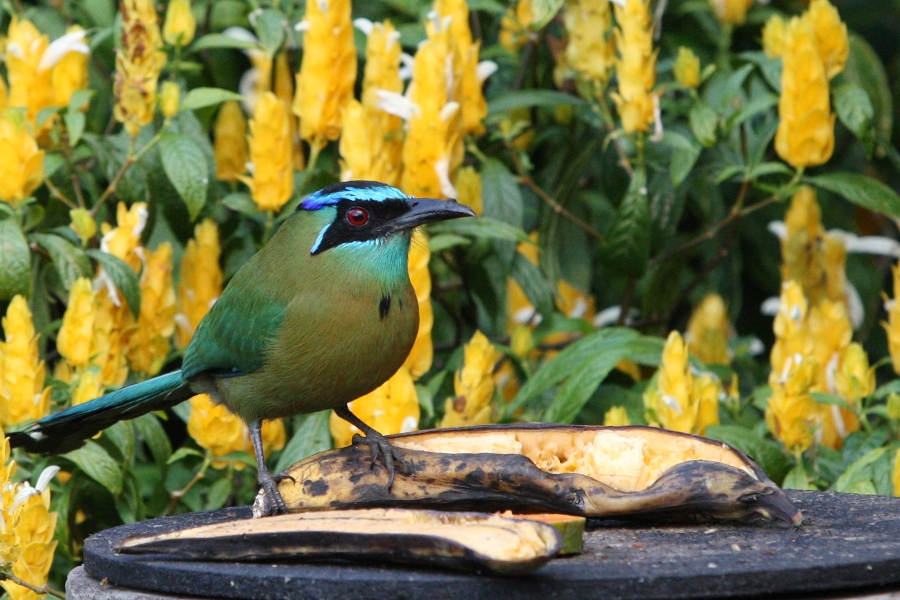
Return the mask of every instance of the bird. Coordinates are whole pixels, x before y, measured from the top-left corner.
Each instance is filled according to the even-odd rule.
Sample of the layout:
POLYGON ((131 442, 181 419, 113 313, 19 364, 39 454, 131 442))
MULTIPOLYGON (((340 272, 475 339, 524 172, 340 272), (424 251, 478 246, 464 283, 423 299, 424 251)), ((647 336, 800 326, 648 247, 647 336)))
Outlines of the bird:
POLYGON ((173 406, 202 392, 247 422, 258 467, 258 484, 269 500, 266 515, 288 512, 277 485, 285 477, 269 473, 264 460, 261 431, 263 421, 330 409, 364 433, 375 466, 380 455, 389 476, 388 488, 394 480, 395 463, 403 461, 383 435, 352 414, 347 403, 376 389, 401 367, 411 350, 418 331, 418 303, 406 268, 413 229, 423 224, 476 215, 471 209, 455 201, 412 197, 392 186, 374 181, 350 181, 330 185, 306 197, 280 226, 270 240, 236 272, 196 330, 184 354, 181 369, 118 390, 35 421, 21 431, 8 433, 11 446, 42 454, 61 454, 82 446, 84 441, 116 422, 173 406))

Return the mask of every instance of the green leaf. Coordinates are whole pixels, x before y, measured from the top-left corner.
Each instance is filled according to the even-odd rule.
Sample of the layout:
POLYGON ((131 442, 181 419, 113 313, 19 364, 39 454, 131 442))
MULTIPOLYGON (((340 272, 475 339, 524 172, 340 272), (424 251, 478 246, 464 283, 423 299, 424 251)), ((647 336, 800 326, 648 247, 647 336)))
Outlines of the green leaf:
POLYGON ((93 270, 90 260, 84 250, 58 235, 37 233, 29 234, 29 240, 35 242, 46 251, 58 273, 64 287, 68 291, 77 279, 81 277, 92 278, 93 270))
POLYGON ((849 55, 844 71, 835 78, 834 84, 854 83, 864 89, 870 100, 874 113, 873 126, 880 136, 886 139, 890 139, 893 126, 893 118, 892 97, 888 78, 881 61, 878 55, 864 39, 852 32, 849 36, 849 55))
POLYGON ((126 421, 120 421, 104 430, 103 437, 113 443, 119 451, 124 463, 130 463, 134 456, 135 442, 134 430, 131 423, 126 421))
POLYGON ((129 306, 135 318, 139 317, 141 300, 139 278, 129 265, 114 255, 94 249, 86 250, 88 256, 100 263, 115 285, 117 289, 121 292, 129 306))
POLYGON ((755 117, 761 113, 766 111, 778 104, 778 96, 771 94, 765 94, 753 98, 745 104, 733 115, 726 121, 726 129, 730 130, 744 122, 755 117))
POLYGON ((119 495, 122 489, 123 477, 119 463, 109 455, 105 449, 97 443, 91 440, 87 440, 84 446, 62 456, 71 461, 87 475, 108 490, 114 497, 119 495))
POLYGON ((74 91, 71 96, 66 109, 70 112, 77 111, 81 111, 86 109, 91 98, 95 94, 95 90, 85 89, 74 91))
POLYGON ((845 172, 833 172, 811 177, 804 177, 805 181, 815 186, 832 192, 845 197, 848 201, 876 212, 900 219, 900 197, 890 188, 884 184, 865 175, 845 172))
POLYGON ((325 410, 303 416, 303 423, 296 430, 294 434, 282 452, 275 468, 275 472, 281 472, 295 463, 311 455, 331 448, 331 440, 329 428, 329 422, 330 410, 325 410))
POLYGON ((190 47, 190 51, 194 52, 207 49, 216 48, 229 48, 245 50, 250 49, 259 49, 260 47, 258 43, 251 41, 237 39, 227 35, 219 33, 211 33, 200 38, 190 47))
POLYGON ((533 17, 530 27, 534 30, 539 30, 549 23, 553 19, 565 2, 565 0, 533 0, 531 3, 533 17))
POLYGON ((836 405, 846 409, 852 412, 856 410, 842 397, 830 394, 817 392, 811 392, 810 395, 816 403, 828 405, 836 405))
POLYGON ((538 267, 532 263, 521 253, 516 253, 512 263, 510 275, 520 286, 525 295, 540 315, 549 315, 553 310, 553 289, 538 267))
POLYGON ((559 105, 566 105, 581 106, 586 104, 579 97, 552 90, 519 90, 504 94, 490 102, 488 108, 488 116, 498 116, 519 108, 552 107, 559 105))
POLYGON ((208 167, 202 150, 190 138, 183 134, 172 132, 167 132, 162 135, 159 144, 159 150, 164 170, 167 176, 186 205, 191 221, 195 220, 205 205, 208 185, 208 167))
POLYGON ((233 478, 225 477, 215 482, 209 489, 207 496, 206 510, 212 510, 222 508, 225 504, 233 491, 233 478))
POLYGON ((673 131, 665 131, 663 142, 670 147, 672 152, 669 169, 672 185, 677 188, 686 178, 689 175, 701 153, 701 149, 696 146, 686 137, 673 131))
POLYGON ((698 100, 691 109, 689 113, 689 121, 692 132, 697 139, 703 146, 712 147, 716 142, 716 131, 718 116, 709 104, 702 100, 698 100))
POLYGON ((155 414, 149 413, 133 420, 140 439, 146 444, 156 463, 160 467, 165 466, 172 455, 172 448, 171 443, 167 435, 158 418, 155 414))
POLYGON ((66 159, 58 154, 46 153, 44 159, 44 178, 48 179, 53 175, 61 168, 66 165, 66 159))
POLYGON ((441 234, 431 237, 429 240, 429 248, 432 253, 438 253, 457 246, 468 245, 472 242, 470 238, 465 237, 454 234, 441 234))
POLYGON ((892 393, 900 393, 900 379, 896 379, 877 388, 873 395, 876 400, 880 400, 885 398, 892 393))
POLYGON ((616 216, 605 236, 601 247, 604 259, 611 269, 632 278, 640 277, 645 270, 650 253, 651 231, 651 216, 645 169, 639 168, 633 174, 630 187, 618 209, 616 216))
POLYGON ((443 234, 453 234, 476 238, 494 239, 515 242, 534 243, 520 228, 484 216, 476 219, 464 219, 447 221, 433 225, 429 229, 429 233, 434 235, 443 234))
POLYGON ((78 110, 68 110, 64 113, 63 118, 68 135, 68 142, 70 147, 75 147, 79 142, 84 131, 86 120, 85 114, 78 110))
POLYGON ((782 450, 780 445, 759 435, 749 428, 738 425, 715 425, 707 428, 704 435, 709 438, 721 441, 737 449, 751 457, 766 473, 773 481, 780 481, 785 477, 789 464, 789 458, 782 450))
POLYGON ((806 490, 815 490, 815 487, 810 483, 809 478, 802 464, 798 464, 787 474, 781 487, 785 489, 806 490))
POLYGON ((182 459, 190 456, 194 456, 203 457, 202 453, 195 449, 187 447, 183 447, 176 450, 168 459, 166 463, 170 465, 177 462, 182 459))
POLYGON ((780 174, 789 176, 793 175, 794 171, 783 163, 777 162, 764 162, 751 167, 748 171, 745 178, 750 180, 754 180, 760 177, 773 174, 780 174))
POLYGON ((547 408, 542 417, 543 421, 563 423, 572 423, 598 387, 621 359, 625 352, 624 343, 619 347, 614 347, 590 357, 570 376, 560 388, 554 402, 547 408))
POLYGON ((15 295, 20 294, 30 297, 32 281, 30 265, 30 251, 28 244, 18 223, 14 217, 0 218, 0 300, 11 300, 15 295))
POLYGON ((853 83, 846 83, 835 88, 833 92, 835 109, 841 121, 857 138, 866 148, 870 157, 874 148, 875 134, 873 125, 874 109, 868 94, 860 85, 853 83))
POLYGON ((265 9, 255 14, 255 19, 254 26, 261 45, 271 60, 273 58, 284 41, 287 22, 284 16, 279 11, 272 9, 265 9))
POLYGON ((199 87, 191 90, 185 97, 181 104, 182 110, 191 110, 216 105, 231 100, 240 101, 244 98, 239 94, 224 89, 209 87, 199 87))
POLYGON ((252 217, 256 217, 260 216, 260 211, 250 195, 244 192, 233 192, 223 198, 220 202, 230 209, 252 217))
MULTIPOLYGON (((832 487, 833 491, 844 492, 849 492, 853 489, 860 490, 859 483, 869 482, 874 491, 874 486, 871 482, 872 476, 871 465, 879 459, 884 453, 888 451, 888 447, 880 447, 871 450, 848 466, 844 473, 839 477, 832 487)), ((868 493, 864 491, 855 493, 868 493)))

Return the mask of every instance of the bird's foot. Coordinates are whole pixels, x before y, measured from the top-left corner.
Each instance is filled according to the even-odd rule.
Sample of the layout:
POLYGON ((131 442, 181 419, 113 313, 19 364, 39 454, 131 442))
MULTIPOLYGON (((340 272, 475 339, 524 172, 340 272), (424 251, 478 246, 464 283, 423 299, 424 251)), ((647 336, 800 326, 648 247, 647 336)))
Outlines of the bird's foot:
POLYGON ((280 514, 287 514, 288 510, 278 488, 278 483, 286 479, 291 479, 293 482, 293 477, 285 474, 277 474, 273 476, 266 469, 259 473, 258 481, 259 485, 265 492, 265 504, 262 512, 262 516, 272 516, 280 514))
POLYGON ((374 468, 380 455, 383 459, 384 465, 388 473, 388 484, 387 488, 390 493, 395 477, 395 464, 400 467, 401 472, 406 471, 406 466, 403 460, 402 454, 381 434, 374 430, 370 430, 365 437, 358 435, 354 435, 353 442, 355 444, 363 443, 369 445, 372 456, 372 468, 374 468))

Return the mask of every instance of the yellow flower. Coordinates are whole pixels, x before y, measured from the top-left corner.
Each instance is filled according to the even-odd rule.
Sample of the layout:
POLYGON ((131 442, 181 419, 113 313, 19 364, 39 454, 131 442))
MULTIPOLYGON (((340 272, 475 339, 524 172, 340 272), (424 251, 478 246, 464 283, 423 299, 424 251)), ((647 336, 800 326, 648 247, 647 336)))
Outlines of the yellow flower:
POLYGON ((712 3, 715 15, 720 22, 727 25, 741 25, 745 20, 747 12, 754 0, 712 0, 712 3))
POLYGON ((114 117, 123 124, 128 134, 133 137, 137 135, 142 127, 150 123, 153 117, 156 104, 156 94, 158 77, 166 62, 166 55, 160 49, 163 45, 159 30, 158 19, 152 0, 122 0, 120 7, 122 19, 121 47, 117 50, 114 89, 115 100, 114 117))
POLYGON ((200 321, 204 317, 221 293, 223 275, 219 265, 220 247, 217 225, 212 219, 206 219, 195 227, 194 238, 188 242, 182 259, 177 299, 178 307, 175 322, 177 326, 175 340, 178 347, 183 349, 187 346, 200 321))
POLYGON ((419 311, 419 327, 413 347, 404 364, 413 379, 418 379, 431 368, 433 357, 433 346, 431 334, 433 323, 433 310, 431 302, 431 277, 428 265, 430 258, 429 240, 426 234, 419 229, 413 235, 409 252, 408 265, 409 277, 416 294, 419 311))
POLYGON ((834 125, 835 115, 831 114, 828 82, 823 61, 817 49, 813 30, 808 20, 794 17, 787 27, 783 54, 782 91, 779 103, 779 113, 780 121, 775 140, 776 150, 780 157, 796 168, 821 165, 831 157, 834 146, 834 125))
POLYGON ((101 240, 101 250, 111 254, 127 263, 134 271, 139 272, 142 266, 141 251, 137 250, 140 245, 140 237, 145 227, 149 214, 146 203, 139 202, 134 204, 129 208, 121 201, 117 206, 117 227, 112 227, 105 222, 100 226, 103 236, 101 240))
POLYGON ((455 184, 457 192, 457 200, 462 204, 470 207, 479 217, 483 212, 482 187, 481 175, 471 166, 466 166, 459 170, 455 184))
POLYGON ((344 125, 340 143, 342 180, 363 179, 377 180, 393 185, 398 185, 402 167, 403 119, 380 109, 381 97, 387 94, 398 96, 403 87, 399 72, 401 48, 398 40, 399 36, 389 21, 373 24, 366 21, 363 29, 368 31, 362 101, 351 100, 344 109, 344 125))
POLYGON ((887 335, 890 354, 894 371, 900 376, 900 303, 898 303, 896 298, 900 295, 900 262, 892 267, 893 277, 893 287, 895 298, 890 300, 884 295, 884 305, 885 309, 888 314, 888 321, 882 323, 887 335))
POLYGON ((159 99, 160 108, 163 115, 168 118, 175 116, 179 112, 180 94, 180 89, 177 83, 171 81, 167 81, 162 83, 159 99))
POLYGON ((732 330, 724 302, 719 294, 708 294, 695 309, 691 316, 685 336, 690 352, 705 364, 730 364, 731 360, 728 346, 728 342, 732 334, 732 330))
POLYGON ((719 400, 724 395, 720 381, 712 375, 706 374, 692 377, 691 401, 697 404, 697 420, 690 432, 704 435, 708 426, 719 424, 719 400))
POLYGON ((41 418, 49 414, 50 388, 44 388, 45 372, 45 364, 40 358, 38 348, 38 336, 35 331, 31 312, 24 297, 17 294, 9 304, 6 315, 2 320, 5 342, 0 345, 0 416, 4 418, 3 426, 11 425, 41 418))
POLYGON ((292 150, 293 169, 301 170, 305 169, 305 156, 299 134, 299 127, 297 118, 292 112, 292 107, 294 95, 294 77, 289 66, 287 52, 282 52, 276 57, 274 65, 274 74, 273 91, 285 107, 288 117, 292 150))
POLYGON ((798 283, 792 280, 782 284, 779 310, 774 321, 775 342, 770 355, 771 369, 769 383, 773 386, 786 380, 792 367, 794 356, 811 357, 813 349, 812 340, 809 333, 806 321, 808 303, 798 283))
POLYGON ((240 177, 250 188, 253 199, 260 210, 277 212, 292 197, 294 190, 294 178, 292 148, 288 114, 280 100, 272 92, 266 92, 258 98, 250 125, 250 141, 251 177, 240 177))
POLYGON ((464 348, 464 363, 462 368, 456 372, 454 380, 455 399, 448 398, 445 403, 445 414, 438 426, 443 428, 486 424, 491 422, 491 402, 494 395, 495 385, 493 375, 494 366, 502 356, 480 331, 476 331, 470 341, 464 348))
POLYGON ((603 84, 608 81, 615 58, 615 43, 611 34, 611 12, 609 0, 567 0, 563 15, 565 26, 569 34, 569 40, 565 56, 566 64, 577 72, 586 80, 603 84))
POLYGON ((615 32, 615 37, 618 56, 616 62, 618 81, 618 93, 612 94, 626 133, 649 130, 654 120, 654 109, 658 100, 652 92, 655 82, 655 70, 656 54, 652 46, 652 23, 650 18, 649 7, 646 0, 625 0, 624 8, 616 5, 615 10, 618 27, 615 32))
POLYGON ((156 375, 163 366, 171 348, 169 340, 174 332, 174 320, 176 308, 172 279, 172 245, 165 241, 154 251, 145 250, 146 259, 141 278, 140 290, 141 294, 141 307, 136 328, 129 338, 128 358, 131 369, 148 377, 156 375))
POLYGON ((163 37, 168 44, 179 46, 184 46, 190 43, 194 38, 196 26, 196 20, 191 10, 191 4, 190 0, 170 0, 167 10, 163 30, 163 37))
POLYGON ((84 247, 90 241, 97 232, 97 224, 90 212, 86 209, 80 208, 71 209, 69 213, 71 221, 70 226, 78 236, 84 247))
POLYGON ((457 196, 452 181, 464 155, 462 123, 458 98, 458 79, 454 69, 448 68, 448 61, 452 66, 453 40, 448 24, 439 20, 428 22, 428 39, 419 46, 415 59, 409 99, 415 108, 411 109, 406 139, 403 148, 403 162, 404 168, 401 180, 401 188, 408 194, 418 197, 451 198, 457 196))
POLYGON ((777 14, 770 17, 767 21, 762 32, 762 43, 765 54, 771 59, 781 57, 784 51, 787 24, 783 18, 777 14))
POLYGON ((214 128, 214 154, 216 165, 217 178, 226 181, 237 181, 246 170, 246 165, 248 161, 247 131, 247 123, 240 105, 235 101, 227 101, 222 106, 218 114, 214 128))
POLYGON ((532 0, 519 0, 508 8, 501 20, 501 29, 499 35, 499 42, 503 47, 512 52, 516 52, 527 42, 530 35, 530 27, 533 21, 532 0))
POLYGON ((100 383, 97 373, 92 369, 85 369, 79 375, 72 392, 71 405, 75 406, 94 399, 103 394, 103 389, 100 383))
MULTIPOLYGON (((249 441, 249 436, 243 421, 227 409, 224 405, 214 404, 209 396, 205 394, 199 394, 190 399, 191 410, 187 425, 188 434, 203 448, 210 451, 213 457, 220 457, 232 452, 245 450, 249 441)), ((223 468, 228 465, 228 461, 213 461, 211 465, 215 468, 223 468)))
POLYGON ((330 140, 335 140, 340 136, 342 124, 342 110, 353 97, 353 88, 357 71, 357 59, 351 22, 351 0, 330 0, 326 2, 310 2, 306 4, 304 48, 300 71, 297 77, 296 90, 293 111, 300 119, 300 136, 311 144, 314 149, 321 148, 330 140))
POLYGON ((644 393, 643 397, 648 422, 653 425, 680 432, 691 433, 697 422, 699 404, 691 401, 692 379, 689 364, 687 347, 678 331, 672 331, 666 341, 662 355, 662 359, 655 386, 651 385, 644 393))
POLYGON ((868 357, 861 345, 857 343, 851 343, 845 350, 841 359, 840 367, 835 374, 835 385, 838 395, 848 400, 851 405, 857 405, 859 400, 872 394, 875 390, 875 375, 874 368, 870 367, 868 357))
POLYGON ((38 149, 37 143, 28 131, 27 126, 15 114, 8 112, 0 116, 0 199, 14 206, 31 195, 34 190, 41 185, 44 177, 43 167, 44 151, 38 149))
POLYGON ((674 75, 678 83, 685 87, 692 88, 696 88, 700 82, 700 63, 699 59, 690 48, 682 46, 678 48, 678 52, 674 66, 674 75))
POLYGON ((824 64, 826 74, 829 80, 833 78, 844 69, 849 53, 848 35, 846 26, 841 20, 837 10, 828 0, 813 0, 804 18, 810 22, 815 38, 815 44, 824 64))
POLYGON ((68 28, 65 36, 51 44, 50 49, 56 44, 66 42, 66 52, 51 69, 51 84, 54 96, 53 105, 62 107, 67 106, 74 92, 79 90, 86 89, 88 85, 88 75, 89 51, 88 46, 81 41, 87 33, 77 25, 68 28))
MULTIPOLYGON (((401 367, 390 379, 375 390, 349 403, 350 410, 363 421, 377 431, 386 435, 417 430, 418 426, 420 411, 413 378, 405 367, 401 367)), ((332 412, 329 422, 331 432, 336 447, 348 446, 351 442, 353 435, 362 432, 332 412)))
POLYGON ((99 368, 101 385, 105 387, 119 387, 124 384, 128 374, 126 355, 128 336, 134 324, 134 318, 128 306, 119 297, 117 292, 102 288, 95 297, 94 314, 94 329, 91 345, 92 358, 90 365, 99 368))
POLYGON ((799 365, 792 358, 782 382, 772 385, 772 394, 768 402, 765 414, 766 423, 774 436, 781 441, 790 452, 799 454, 811 446, 813 441, 813 426, 816 409, 816 405, 809 393, 813 384, 817 367, 816 361, 811 358, 801 358, 799 365))
POLYGON ((811 307, 807 319, 807 326, 813 346, 812 354, 819 364, 820 370, 815 382, 813 391, 831 393, 837 393, 834 384, 834 376, 844 354, 850 344, 852 337, 852 327, 846 309, 843 304, 825 299, 818 304, 811 307))
POLYGON ((605 413, 603 425, 606 426, 626 426, 631 425, 628 415, 624 406, 614 406, 605 413))
POLYGON ((77 368, 85 367, 89 364, 91 357, 91 343, 94 325, 95 294, 90 280, 86 278, 78 278, 69 291, 68 302, 57 338, 57 349, 70 366, 77 368))

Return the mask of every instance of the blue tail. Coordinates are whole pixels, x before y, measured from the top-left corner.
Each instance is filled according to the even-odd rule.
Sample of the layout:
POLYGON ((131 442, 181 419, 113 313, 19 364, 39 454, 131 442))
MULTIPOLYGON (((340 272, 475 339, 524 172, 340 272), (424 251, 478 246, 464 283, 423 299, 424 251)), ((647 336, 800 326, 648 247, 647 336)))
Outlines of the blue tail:
POLYGON ((45 454, 61 454, 80 447, 84 441, 117 422, 137 417, 155 410, 162 410, 177 404, 193 395, 179 370, 136 384, 118 390, 93 400, 48 416, 35 422, 23 431, 7 433, 12 447, 23 447, 29 452, 45 454))

